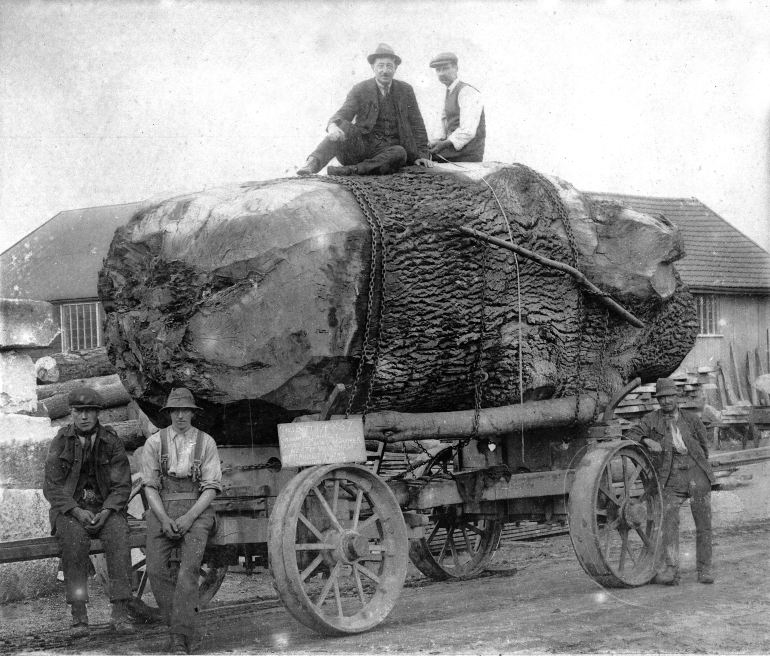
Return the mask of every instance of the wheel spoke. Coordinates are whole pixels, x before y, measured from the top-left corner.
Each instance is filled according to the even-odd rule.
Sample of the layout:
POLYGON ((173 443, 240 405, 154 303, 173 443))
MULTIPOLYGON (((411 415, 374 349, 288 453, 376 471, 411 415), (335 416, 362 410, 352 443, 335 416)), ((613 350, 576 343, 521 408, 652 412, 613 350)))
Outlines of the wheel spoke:
POLYGON ((622 538, 621 549, 619 564, 619 568, 620 572, 624 571, 625 562, 625 558, 627 550, 627 546, 628 532, 626 531, 621 533, 622 538))
POLYGON ((299 543, 295 545, 295 551, 317 551, 321 550, 326 551, 333 550, 335 549, 335 545, 327 543, 299 543))
POLYGON ((359 598, 363 607, 366 605, 366 599, 364 594, 362 582, 360 576, 358 563, 354 562, 353 565, 353 573, 354 577, 359 598))
POLYGON ((465 522, 464 527, 463 531, 466 528, 480 536, 484 536, 484 530, 472 523, 466 523, 465 522))
POLYGON ((335 517, 337 516, 338 508, 339 495, 340 483, 339 479, 335 479, 333 485, 332 511, 332 513, 335 517))
POLYGON ((438 531, 441 527, 441 521, 439 520, 434 526, 432 531, 430 535, 427 540, 427 543, 430 544, 438 531))
POLYGON ((330 518, 337 529, 341 531, 344 530, 340 523, 335 514, 330 507, 326 499, 317 486, 313 488, 313 489, 322 506, 330 518))
POLYGON ((654 546, 649 538, 644 531, 643 532, 640 528, 636 528, 636 531, 639 536, 647 547, 647 548, 654 551, 654 546))
POLYGON ((324 538, 321 532, 317 530, 315 526, 305 517, 303 513, 299 513, 298 517, 303 524, 317 537, 319 541, 323 542, 324 538))
POLYGON ((382 584, 379 577, 373 572, 359 563, 362 561, 358 561, 354 564, 358 569, 358 570, 368 578, 378 585, 382 584))
POLYGON ((467 553, 470 555, 473 555, 475 551, 472 547, 466 530, 467 525, 463 524, 461 527, 461 530, 465 544, 467 553))
POLYGON ((359 525, 358 532, 363 534, 370 526, 380 519, 379 514, 375 513, 372 515, 359 525))
POLYGON ((325 601, 328 594, 335 582, 340 568, 340 563, 336 563, 321 591, 315 603, 316 607, 320 608, 325 601))
POLYGON ((629 488, 633 487, 636 483, 643 469, 642 464, 639 464, 635 469, 628 483, 629 488))
POLYGON ((355 531, 358 529, 358 524, 360 516, 361 506, 363 498, 363 490, 359 489, 357 491, 355 503, 354 513, 352 526, 352 530, 355 531))
POLYGON ((343 612, 340 593, 338 579, 335 579, 333 586, 334 593, 337 609, 338 617, 343 617, 343 612))
POLYGON ((449 538, 450 542, 450 547, 455 568, 459 568, 459 562, 458 557, 457 548, 454 541, 453 535, 454 531, 453 531, 449 538))
POLYGON ((631 559, 634 566, 638 565, 637 564, 637 560, 631 548, 631 546, 627 538, 629 532, 626 532, 626 549, 631 559))
POLYGON ((323 555, 319 554, 311 563, 308 567, 301 572, 301 580, 304 581, 308 578, 323 560, 323 555))
POLYGON ((451 529, 446 532, 443 546, 437 559, 440 564, 442 562, 451 538, 451 529))

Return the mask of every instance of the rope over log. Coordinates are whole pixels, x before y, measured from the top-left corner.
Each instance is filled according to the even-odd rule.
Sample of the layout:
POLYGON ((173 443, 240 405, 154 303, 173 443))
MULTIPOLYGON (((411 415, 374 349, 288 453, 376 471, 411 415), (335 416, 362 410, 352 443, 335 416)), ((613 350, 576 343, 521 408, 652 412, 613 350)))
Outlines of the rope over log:
POLYGON ((583 273, 571 266, 545 257, 527 249, 471 228, 462 226, 457 229, 465 234, 499 247, 512 251, 524 257, 540 264, 566 273, 574 278, 583 285, 593 294, 597 296, 600 302, 633 326, 644 329, 644 323, 588 280, 583 273))

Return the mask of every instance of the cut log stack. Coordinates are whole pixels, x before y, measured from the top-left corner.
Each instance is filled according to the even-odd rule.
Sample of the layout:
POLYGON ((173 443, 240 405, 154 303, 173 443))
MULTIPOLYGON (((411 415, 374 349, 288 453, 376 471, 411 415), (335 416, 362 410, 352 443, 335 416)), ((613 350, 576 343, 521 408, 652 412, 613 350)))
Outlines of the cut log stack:
POLYGON ((67 400, 68 394, 77 387, 86 386, 96 390, 105 401, 105 408, 100 414, 100 423, 113 427, 124 442, 127 449, 132 450, 143 444, 147 437, 157 430, 127 392, 108 357, 105 347, 89 350, 77 351, 40 358, 35 364, 37 379, 37 399, 54 426, 62 426, 68 424, 70 411, 67 400))
MULTIPOLYGON (((624 433, 633 425, 637 424, 645 414, 660 408, 655 396, 656 386, 654 382, 637 388, 626 396, 619 404, 614 412, 621 421, 621 428, 624 433)), ((701 413, 706 405, 706 390, 699 374, 675 374, 670 377, 676 383, 680 398, 678 407, 701 413)))

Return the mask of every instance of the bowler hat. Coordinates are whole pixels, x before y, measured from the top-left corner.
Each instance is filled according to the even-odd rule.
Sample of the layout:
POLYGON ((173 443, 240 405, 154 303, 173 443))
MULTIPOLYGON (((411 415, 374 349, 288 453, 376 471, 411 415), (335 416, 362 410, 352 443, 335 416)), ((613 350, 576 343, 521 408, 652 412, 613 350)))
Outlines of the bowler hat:
POLYGON ((668 378, 659 378, 656 383, 656 391, 655 396, 659 397, 667 395, 678 395, 678 390, 674 381, 668 378))
POLYGON ((459 65, 458 64, 458 58, 454 53, 450 52, 442 52, 432 59, 429 66, 433 68, 437 68, 445 64, 451 64, 455 66, 459 65))
POLYGON ((186 388, 177 388, 172 390, 168 397, 166 404, 160 411, 177 408, 187 408, 197 410, 201 409, 196 404, 192 393, 186 388))
POLYGON ((71 391, 68 395, 67 400, 70 408, 95 408, 100 409, 104 407, 104 400, 98 392, 87 386, 79 386, 71 391))
POLYGON ((391 57, 395 62, 396 66, 400 66, 402 59, 398 57, 390 46, 384 43, 380 43, 374 53, 371 54, 366 58, 371 66, 377 58, 384 57, 391 57))

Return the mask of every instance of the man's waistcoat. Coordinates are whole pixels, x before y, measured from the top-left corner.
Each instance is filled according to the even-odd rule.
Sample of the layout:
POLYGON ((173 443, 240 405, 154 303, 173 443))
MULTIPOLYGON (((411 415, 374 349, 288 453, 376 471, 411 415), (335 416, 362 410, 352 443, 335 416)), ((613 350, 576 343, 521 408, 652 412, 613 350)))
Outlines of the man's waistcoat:
MULTIPOLYGON (((445 112, 447 124, 446 129, 448 137, 460 126, 460 115, 459 94, 462 89, 467 86, 476 89, 470 85, 460 81, 452 91, 447 96, 445 102, 445 112)), ((482 110, 475 137, 463 147, 460 152, 467 154, 478 154, 483 157, 486 133, 484 108, 482 110)))

